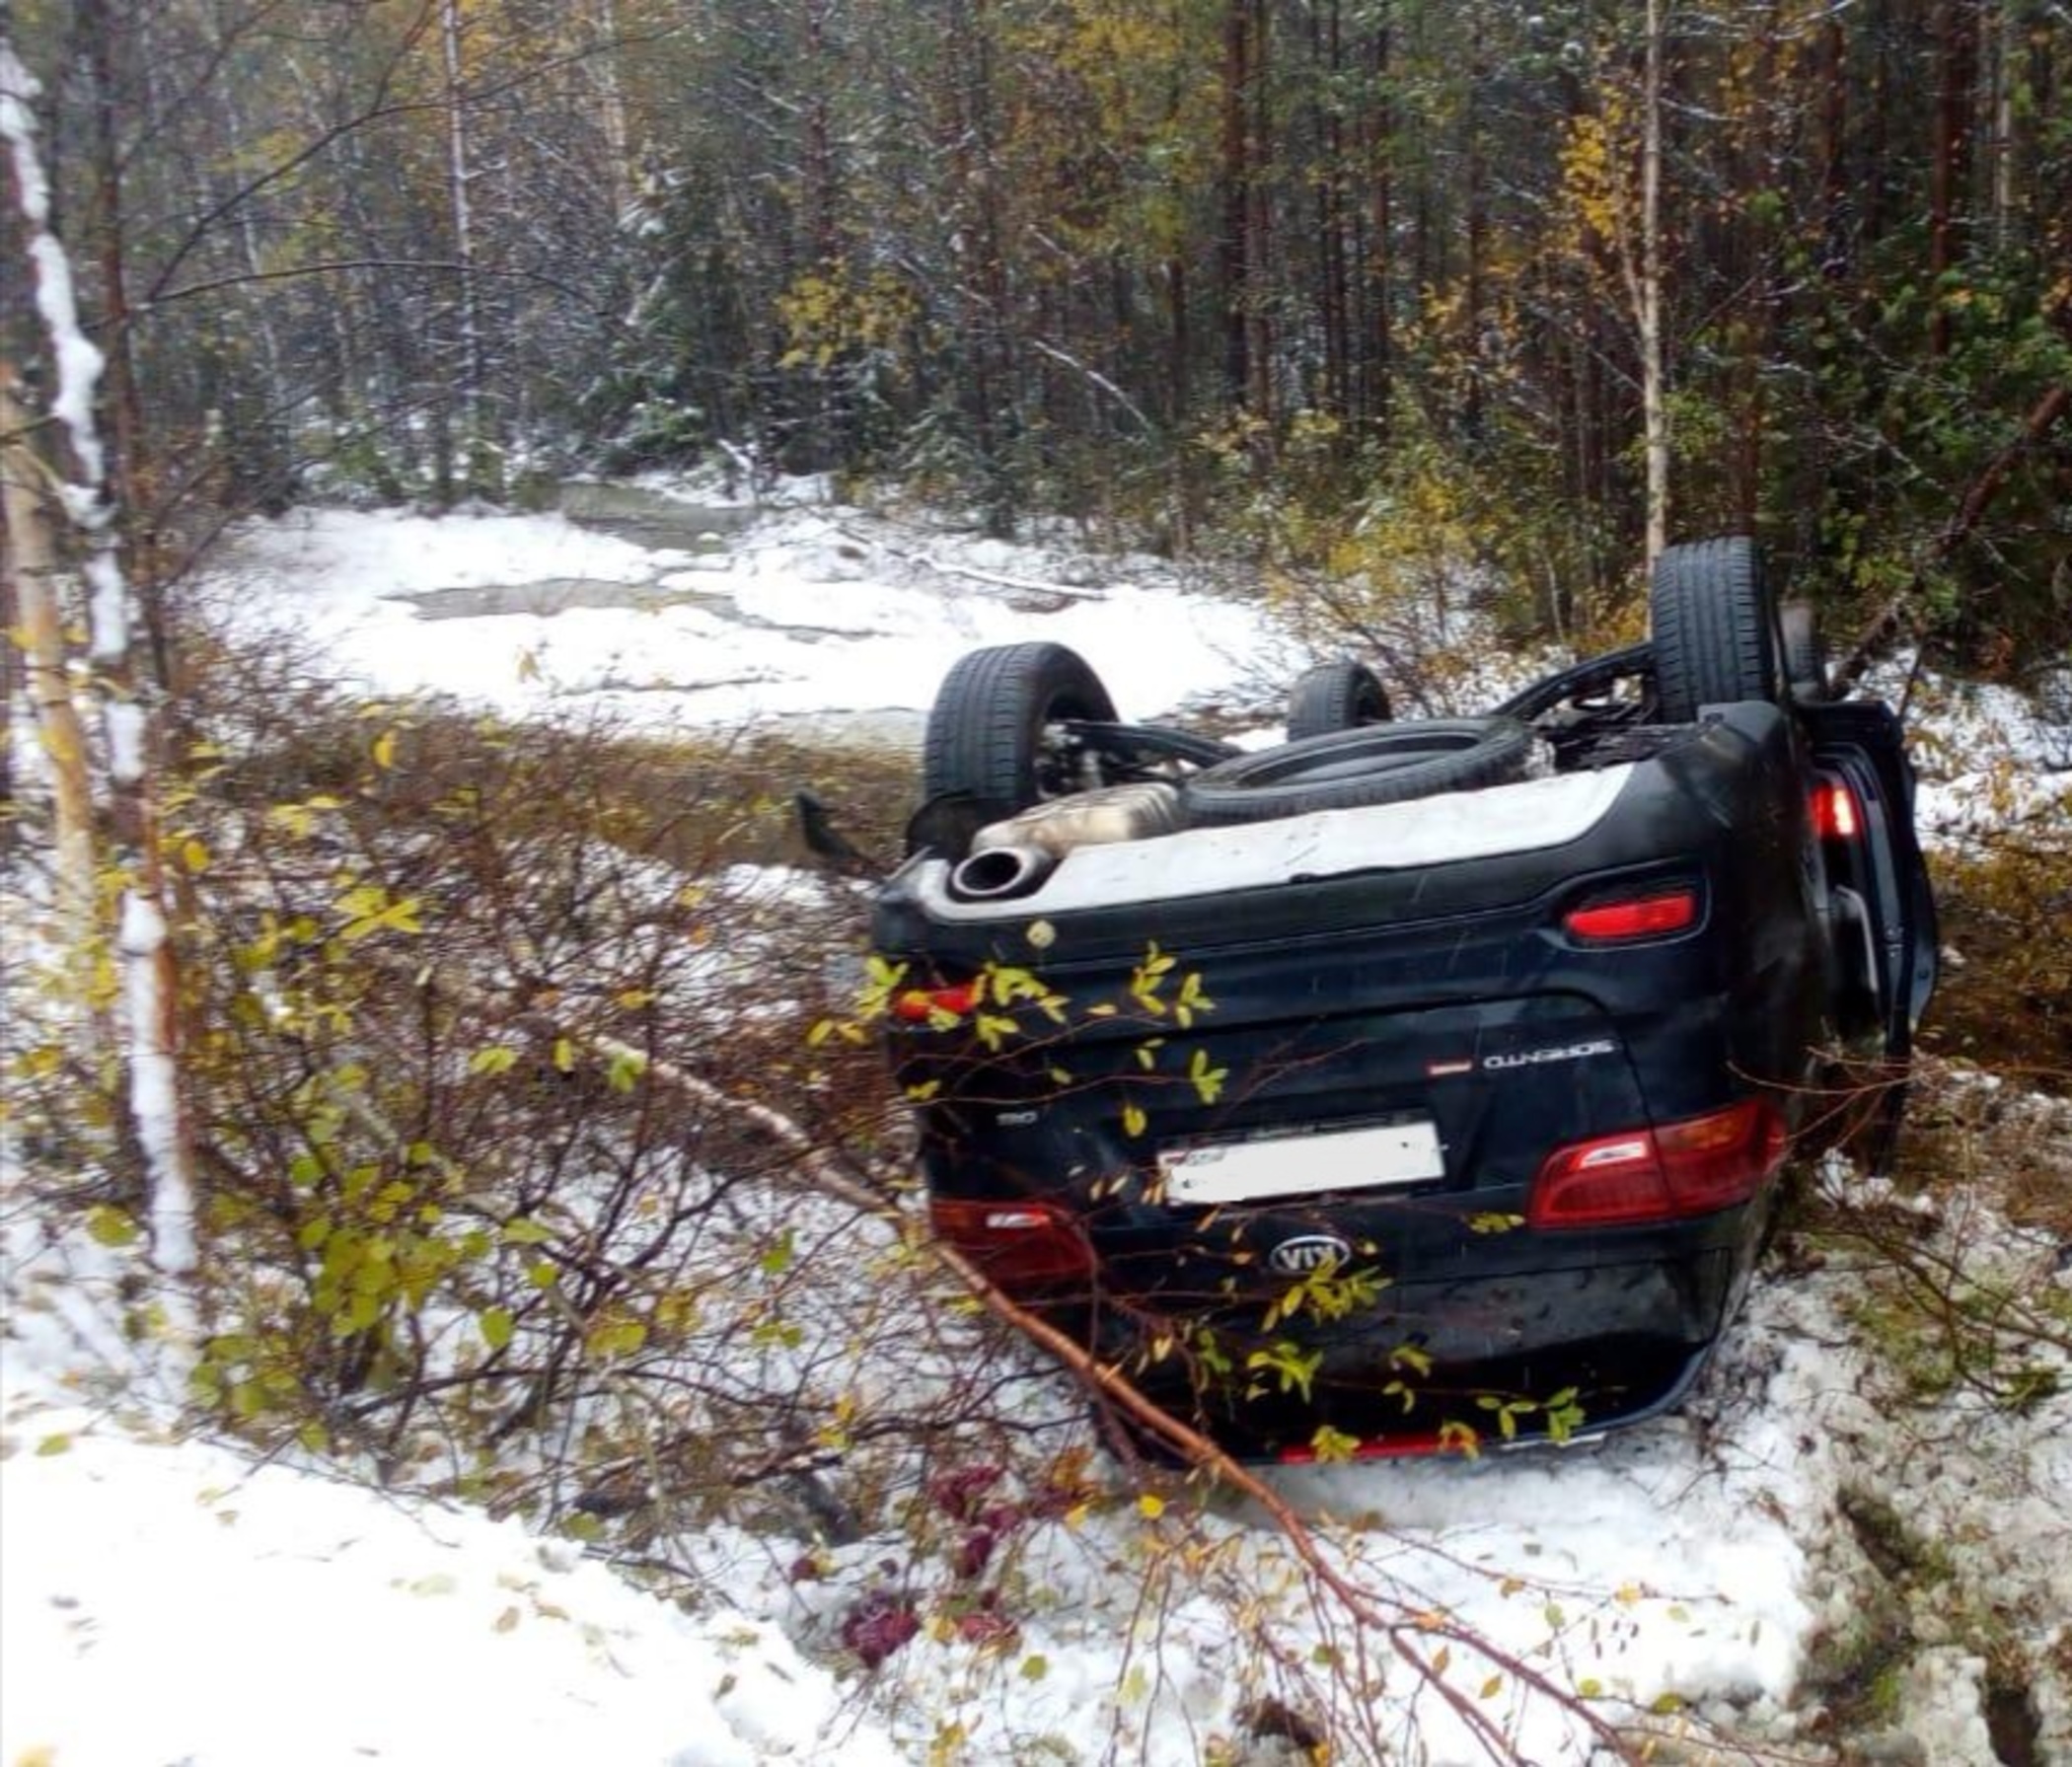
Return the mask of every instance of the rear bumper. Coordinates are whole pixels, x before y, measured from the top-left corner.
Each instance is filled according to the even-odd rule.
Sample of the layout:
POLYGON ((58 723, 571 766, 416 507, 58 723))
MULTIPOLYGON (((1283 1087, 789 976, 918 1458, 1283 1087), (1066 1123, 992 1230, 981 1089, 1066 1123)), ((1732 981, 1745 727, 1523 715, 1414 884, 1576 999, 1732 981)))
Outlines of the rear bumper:
POLYGON ((1465 1270, 1445 1280, 1390 1285, 1366 1309, 1326 1327, 1299 1318, 1264 1328, 1264 1307, 1195 1309, 1142 1302, 1065 1309, 1098 1356, 1125 1367, 1140 1366, 1146 1392, 1180 1415, 1194 1417, 1240 1458, 1301 1458, 1325 1429, 1373 1452, 1445 1451, 1591 1435, 1649 1418, 1677 1403, 1697 1376, 1739 1296, 1768 1201, 1698 1221, 1643 1232, 1644 1253, 1537 1270, 1465 1270), (1153 1361, 1148 1347, 1163 1335, 1173 1346, 1153 1361))

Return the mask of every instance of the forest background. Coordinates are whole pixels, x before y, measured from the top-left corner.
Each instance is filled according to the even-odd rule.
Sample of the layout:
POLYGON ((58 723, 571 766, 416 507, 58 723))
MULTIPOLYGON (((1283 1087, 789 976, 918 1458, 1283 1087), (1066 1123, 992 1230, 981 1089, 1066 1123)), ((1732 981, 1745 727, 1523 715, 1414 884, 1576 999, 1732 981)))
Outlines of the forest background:
MULTIPOLYGON (((56 234, 70 246, 92 333, 108 344, 114 501, 146 613, 211 516, 309 496, 520 499, 560 470, 676 464, 722 447, 763 468, 881 479, 976 505, 998 533, 1033 511, 1076 514, 1172 551, 1221 550, 1341 576, 1438 556, 1489 566, 1520 623, 1558 634, 1616 616, 1661 538, 1747 530, 1835 625, 1901 595, 1989 669, 2063 648, 2072 631, 2072 441, 2061 424, 2072 364, 2072 20, 2061 0, 1649 0, 1649 4, 1398 0, 624 0, 286 4, 15 0, 11 29, 39 94, 56 234)), ((40 351, 26 301, 8 300, 5 353, 32 368, 40 351)), ((24 288, 20 203, 0 204, 10 286, 24 288)))

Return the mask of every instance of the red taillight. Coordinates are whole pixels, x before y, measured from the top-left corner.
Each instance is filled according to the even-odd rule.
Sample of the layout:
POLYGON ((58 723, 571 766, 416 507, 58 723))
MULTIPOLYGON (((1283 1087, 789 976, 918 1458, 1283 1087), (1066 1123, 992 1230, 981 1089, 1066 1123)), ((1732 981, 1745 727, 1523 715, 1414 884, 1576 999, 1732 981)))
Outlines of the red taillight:
POLYGON ((1776 1108, 1766 1100, 1751 1099, 1719 1112, 1651 1130, 1635 1131, 1571 1144, 1550 1155, 1534 1182, 1527 1213, 1530 1226, 1541 1228, 1608 1226, 1696 1215, 1739 1204, 1753 1196, 1782 1163, 1788 1142, 1784 1123, 1776 1108))
POLYGON ((1862 817, 1854 794, 1846 783, 1832 781, 1816 784, 1813 797, 1813 818, 1816 832, 1821 839, 1853 840, 1861 833, 1862 817))
POLYGON ((934 1232, 977 1265, 986 1277, 1010 1294, 1088 1284, 1093 1268, 1091 1249, 1075 1218, 1065 1209, 1046 1203, 935 1199, 929 1204, 934 1232))
POLYGON ((1698 898, 1695 889, 1684 888, 1584 906, 1566 914, 1562 926, 1573 937, 1591 942, 1618 942, 1659 937, 1688 928, 1698 920, 1698 898))
MULTIPOLYGON (((1474 1444, 1474 1437, 1451 1436, 1444 1432, 1428 1432, 1415 1435, 1362 1439, 1343 1457, 1353 1461, 1367 1461, 1469 1454, 1474 1444)), ((1280 1450, 1277 1458, 1281 1464, 1293 1465, 1318 1464, 1323 1458, 1313 1446, 1302 1444, 1280 1450)))
POLYGON ((894 1016, 907 1023, 926 1023, 945 1013, 959 1019, 976 1008, 981 999, 981 985, 975 981, 961 985, 925 990, 910 990, 894 997, 891 1009, 894 1016))

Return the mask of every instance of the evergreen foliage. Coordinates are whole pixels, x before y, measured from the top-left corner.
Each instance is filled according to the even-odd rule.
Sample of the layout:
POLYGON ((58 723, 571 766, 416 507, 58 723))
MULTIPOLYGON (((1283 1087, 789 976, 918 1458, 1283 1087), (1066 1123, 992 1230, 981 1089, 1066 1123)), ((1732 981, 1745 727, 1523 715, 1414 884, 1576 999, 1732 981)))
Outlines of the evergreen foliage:
POLYGON ((1270 526, 1311 567, 1446 478, 1474 552, 1556 627, 1630 586, 1645 520, 1644 319, 1658 334, 1673 534, 1752 530, 1837 625, 1909 587, 1976 656, 2048 653, 2072 637, 2072 425, 2058 421, 2072 374, 2072 30, 2046 0, 1676 0, 1660 8, 1658 126, 1642 9, 1576 0, 1524 7, 1494 0, 782 0, 749 9, 717 0, 115 9, 83 1, 23 9, 21 52, 43 77, 60 210, 104 284, 90 294, 136 368, 139 483, 160 505, 194 487, 266 508, 308 489, 381 497, 497 495, 514 470, 571 458, 620 467, 688 460, 721 443, 772 469, 888 475, 969 498, 999 532, 1035 508, 1112 517, 1182 548, 1270 526), (1643 157, 1660 139, 1660 201, 1644 205, 1643 157))

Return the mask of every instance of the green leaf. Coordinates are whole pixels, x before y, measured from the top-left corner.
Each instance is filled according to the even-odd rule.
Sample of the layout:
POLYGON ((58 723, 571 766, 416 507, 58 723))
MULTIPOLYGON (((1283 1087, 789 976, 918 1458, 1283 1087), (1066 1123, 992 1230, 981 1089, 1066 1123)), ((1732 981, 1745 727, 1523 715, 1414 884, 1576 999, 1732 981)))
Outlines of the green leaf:
POLYGON ((1352 1460, 1360 1445, 1358 1437, 1324 1424, 1313 1435, 1309 1443, 1320 1463, 1344 1463, 1352 1460))
POLYGON ((508 1309, 497 1305, 483 1310, 479 1316, 479 1324, 483 1340, 490 1350, 498 1351, 510 1344, 514 1331, 514 1317, 508 1309))
POLYGON ((37 1457, 54 1457, 69 1452, 72 1446, 72 1436, 67 1434, 54 1434, 43 1437, 38 1442, 36 1450, 37 1457))
POLYGON ((1023 1659, 1019 1672, 1022 1678, 1033 1683, 1042 1681, 1050 1671, 1047 1658, 1039 1654, 1032 1654, 1023 1659))
POLYGON ((90 1210, 86 1218, 86 1226, 90 1237, 103 1246, 117 1248, 133 1244, 140 1238, 136 1222, 125 1211, 109 1204, 98 1204, 90 1210))
POLYGON ((976 1015, 973 1027, 975 1033, 988 1050, 997 1053, 1001 1049, 1004 1040, 1015 1033, 1018 1025, 1012 1017, 982 1012, 976 1015))
POLYGON ((516 1050, 506 1046, 496 1045, 478 1050, 471 1058, 467 1067, 472 1074, 491 1076, 507 1071, 516 1064, 518 1057, 516 1050))

